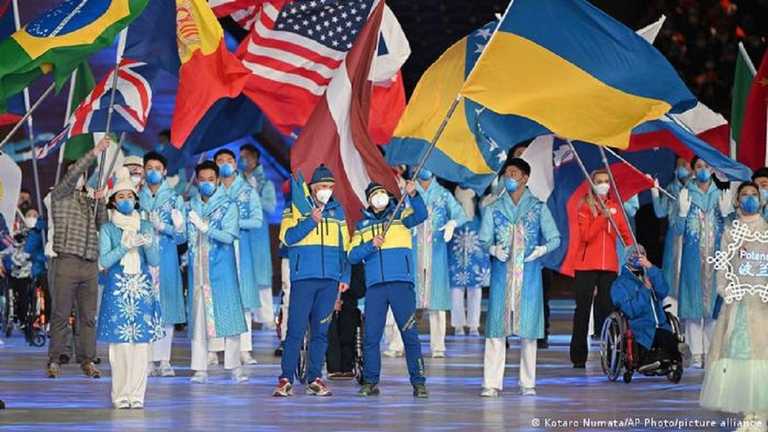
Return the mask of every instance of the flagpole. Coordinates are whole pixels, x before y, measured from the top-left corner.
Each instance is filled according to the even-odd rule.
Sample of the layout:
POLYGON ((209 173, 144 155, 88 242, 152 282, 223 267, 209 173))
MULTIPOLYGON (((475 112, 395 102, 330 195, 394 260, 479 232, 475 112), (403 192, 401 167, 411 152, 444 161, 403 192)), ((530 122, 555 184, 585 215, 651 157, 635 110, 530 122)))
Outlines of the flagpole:
MULTIPOLYGON (((66 127, 69 121, 71 114, 72 104, 73 102, 77 76, 77 69, 74 69, 71 75, 70 82, 70 86, 68 95, 67 104, 65 108, 64 127, 66 127)), ((58 183, 60 176, 64 158, 66 146, 69 139, 66 139, 59 149, 57 165, 54 183, 54 185, 58 183)))
MULTIPOLYGON (((645 173, 635 166, 629 162, 609 147, 604 148, 615 157, 632 169, 638 173, 646 176, 650 175, 645 173)), ((664 194, 669 198, 675 201, 678 199, 669 192, 660 186, 656 188, 664 194)))
MULTIPOLYGON (((589 184, 592 191, 594 190, 595 186, 583 162, 570 139, 566 139, 566 140, 582 172, 589 184)), ((598 197, 597 201, 602 211, 607 217, 611 225, 616 232, 619 239, 623 246, 627 246, 618 229, 618 226, 611 213, 602 200, 598 197)), ((623 207, 623 203, 619 204, 623 207)), ((610 170, 609 175, 610 177, 610 170)))
POLYGON ((24 123, 31 115, 49 94, 54 90, 55 86, 55 82, 53 82, 48 88, 27 111, 24 115, 14 126, 11 130, 0 143, 0 149, 9 142, 12 137, 21 127, 24 123))
MULTIPOLYGON (((26 116, 26 120, 28 132, 28 138, 31 144, 32 154, 32 162, 37 210, 42 213, 42 202, 38 169, 37 158, 37 153, 35 150, 35 140, 33 124, 33 119, 31 115, 31 108, 29 88, 25 87, 23 92, 25 111, 30 114, 26 116)), ((15 31, 19 31, 21 27, 20 20, 20 14, 18 6, 18 0, 12 0, 15 31)))
POLYGON ((612 185, 619 200, 619 205, 624 215, 627 222, 627 227, 632 237, 633 244, 637 244, 637 240, 634 232, 629 222, 630 218, 623 205, 624 201, 622 197, 619 189, 616 182, 609 164, 605 150, 603 146, 598 145, 600 152, 605 168, 608 173, 610 181, 612 185))
POLYGON ((757 74, 757 71, 742 42, 738 42, 738 49, 740 53, 744 58, 747 66, 753 77, 757 74))
MULTIPOLYGON (((116 53, 115 66, 113 70, 112 85, 110 95, 110 100, 109 104, 105 130, 105 137, 108 137, 110 133, 112 117, 114 110, 114 106, 115 96, 118 84, 119 68, 122 58, 125 45, 125 41, 127 33, 127 27, 120 32, 116 53)), ((102 153, 97 175, 98 183, 98 189, 102 189, 105 179, 103 180, 104 175, 108 176, 110 174, 104 172, 104 165, 106 162, 106 151, 102 153)))

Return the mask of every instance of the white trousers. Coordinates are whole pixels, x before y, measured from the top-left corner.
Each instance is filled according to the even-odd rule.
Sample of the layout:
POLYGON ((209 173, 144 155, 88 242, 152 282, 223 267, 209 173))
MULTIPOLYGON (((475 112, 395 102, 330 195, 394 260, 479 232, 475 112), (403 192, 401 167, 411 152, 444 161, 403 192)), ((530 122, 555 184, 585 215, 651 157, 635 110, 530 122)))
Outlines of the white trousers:
POLYGON ((168 325, 164 327, 165 331, 165 336, 162 338, 152 343, 151 348, 151 361, 156 362, 170 362, 174 332, 174 325, 168 325))
POLYGON ((122 343, 120 344, 109 344, 109 359, 112 379, 111 396, 113 403, 124 402, 144 402, 147 380, 147 366, 149 359, 149 343, 122 343))
MULTIPOLYGON (((485 344, 484 359, 483 388, 503 390, 503 384, 504 372, 506 361, 506 345, 505 338, 486 338, 485 344)), ((537 339, 528 339, 520 338, 521 349, 520 356, 519 379, 519 386, 522 388, 535 388, 536 373, 537 339)))
POLYGON ((288 258, 281 258, 281 275, 283 296, 282 297, 282 303, 280 306, 282 314, 282 317, 280 325, 281 329, 280 336, 281 334, 281 342, 285 340, 287 333, 288 313, 290 301, 290 292, 291 288, 290 277, 290 264, 288 258))
POLYGON ((460 328, 467 327, 471 330, 476 330, 479 328, 482 291, 481 289, 452 288, 452 299, 451 326, 454 328, 460 328), (466 304, 465 302, 464 293, 466 290, 466 304))
POLYGON ((389 308, 387 313, 385 329, 385 337, 387 341, 387 351, 404 353, 404 345, 401 334, 400 332, 393 314, 391 308, 389 308))
POLYGON ((274 320, 274 309, 272 291, 271 287, 260 287, 259 292, 259 297, 261 305, 255 312, 255 320, 263 325, 266 329, 274 329, 275 325, 274 320))
POLYGON ((437 311, 429 310, 429 317, 430 339, 430 348, 432 353, 439 352, 446 352, 445 344, 446 324, 446 311, 437 311))
MULTIPOLYGON (((240 335, 240 348, 241 352, 252 352, 252 312, 245 310, 244 315, 247 327, 246 332, 240 335)), ((210 339, 208 346, 209 352, 220 352, 225 351, 225 343, 224 338, 218 337, 210 339)))
POLYGON ((708 353, 711 339, 713 334, 715 321, 708 319, 704 319, 700 320, 685 320, 685 326, 686 340, 690 348, 692 355, 703 355, 708 353))
POLYGON ((201 295, 196 295, 194 315, 194 324, 193 335, 191 345, 191 369, 195 371, 199 371, 203 372, 207 371, 208 363, 207 355, 209 351, 209 344, 222 343, 215 340, 217 339, 223 339, 224 363, 224 369, 234 369, 241 366, 240 355, 240 335, 221 338, 208 338, 206 328, 206 319, 204 310, 203 299, 201 295))

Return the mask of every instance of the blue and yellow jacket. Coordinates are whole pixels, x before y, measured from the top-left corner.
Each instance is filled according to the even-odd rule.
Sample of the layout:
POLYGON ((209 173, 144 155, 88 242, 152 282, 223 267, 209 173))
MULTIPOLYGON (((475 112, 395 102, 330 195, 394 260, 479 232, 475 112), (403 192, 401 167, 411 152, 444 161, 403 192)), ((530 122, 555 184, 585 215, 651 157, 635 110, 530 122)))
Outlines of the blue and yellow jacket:
POLYGON ((395 202, 391 200, 387 208, 379 213, 374 213, 370 209, 363 212, 364 218, 358 223, 350 245, 349 260, 353 265, 364 261, 365 267, 366 286, 370 288, 377 284, 389 282, 414 282, 414 267, 412 251, 412 234, 410 229, 425 221, 428 215, 424 202, 418 193, 409 199, 411 207, 398 212, 385 236, 385 240, 381 248, 374 247, 372 240, 375 236, 383 233, 386 224, 395 207, 395 202))
POLYGON ((315 223, 310 216, 303 217, 299 212, 288 211, 284 213, 279 236, 281 243, 288 247, 288 256, 290 261, 291 275, 291 281, 296 281, 310 279, 330 279, 349 284, 351 268, 346 256, 349 246, 349 237, 343 209, 335 200, 331 200, 325 206, 320 223, 315 223))

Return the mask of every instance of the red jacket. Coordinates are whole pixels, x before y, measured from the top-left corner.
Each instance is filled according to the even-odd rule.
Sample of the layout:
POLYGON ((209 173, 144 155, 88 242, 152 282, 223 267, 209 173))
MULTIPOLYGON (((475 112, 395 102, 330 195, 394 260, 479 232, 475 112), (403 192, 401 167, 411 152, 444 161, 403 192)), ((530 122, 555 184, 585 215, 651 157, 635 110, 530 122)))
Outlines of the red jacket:
MULTIPOLYGON (((596 204, 597 214, 595 216, 586 200, 581 205, 578 212, 579 246, 574 267, 576 271, 595 270, 618 272, 619 264, 616 247, 617 234, 607 217, 601 213, 599 204, 596 204)), ((626 245, 631 245, 633 241, 626 222, 623 211, 617 203, 609 198, 603 201, 611 213, 620 233, 626 245)))

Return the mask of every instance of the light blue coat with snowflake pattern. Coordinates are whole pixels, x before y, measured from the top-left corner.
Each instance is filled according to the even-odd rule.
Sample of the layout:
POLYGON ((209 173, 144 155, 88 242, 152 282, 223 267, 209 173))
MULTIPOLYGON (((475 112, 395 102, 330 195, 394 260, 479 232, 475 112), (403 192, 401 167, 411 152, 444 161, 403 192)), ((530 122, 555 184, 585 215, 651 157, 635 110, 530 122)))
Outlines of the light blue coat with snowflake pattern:
POLYGON ((513 334, 529 339, 536 339, 544 337, 543 293, 541 258, 526 263, 522 261, 531 254, 536 246, 545 246, 548 254, 559 246, 561 237, 553 218, 547 206, 535 197, 526 189, 518 204, 514 203, 509 193, 505 193, 496 201, 485 209, 480 230, 480 241, 486 249, 498 244, 510 253, 507 262, 501 262, 496 257, 491 257, 491 281, 486 319, 485 338, 503 338, 513 334), (520 232, 521 237, 514 241, 513 231, 520 232), (518 249, 513 246, 516 242, 518 249))
POLYGON ((158 294, 154 292, 149 266, 159 265, 159 247, 152 225, 146 221, 141 221, 140 230, 141 234, 149 234, 153 236, 151 244, 139 248, 139 255, 141 262, 141 272, 134 274, 125 274, 120 261, 128 251, 122 244, 123 231, 111 222, 106 223, 100 228, 99 239, 100 250, 99 263, 106 273, 106 283, 103 291, 98 321, 97 338, 100 342, 113 343, 147 343, 155 341, 164 335, 162 315, 158 294))
POLYGON ((271 289, 273 276, 271 252, 271 244, 268 219, 269 214, 274 213, 277 207, 277 201, 275 187, 273 183, 266 177, 262 165, 259 165, 247 179, 249 184, 257 191, 260 197, 262 211, 263 223, 257 228, 250 230, 249 237, 252 247, 254 262, 266 264, 256 266, 254 270, 255 283, 259 289, 271 289))
POLYGON ((457 229, 468 221, 463 209, 453 195, 433 178, 426 190, 417 181, 417 189, 424 201, 428 211, 428 217, 426 221, 414 229, 414 263, 416 263, 416 280, 417 308, 433 310, 450 310, 452 306, 452 300, 450 290, 448 251, 448 245, 444 239, 444 232, 440 230, 448 221, 453 220, 457 222, 457 229))
POLYGON ((487 250, 482 247, 479 238, 479 231, 481 223, 481 215, 476 215, 474 219, 456 229, 454 236, 449 245, 450 284, 452 288, 473 289, 479 289, 490 284, 490 262, 487 250))
POLYGON ((238 256, 239 284, 243 306, 247 310, 257 310, 261 305, 255 275, 258 268, 267 265, 256 261, 255 250, 265 245, 259 245, 252 241, 253 232, 261 227, 263 222, 263 215, 260 198, 257 192, 243 177, 238 175, 229 187, 221 186, 226 192, 228 197, 237 203, 238 211, 239 238, 234 242, 238 256))

